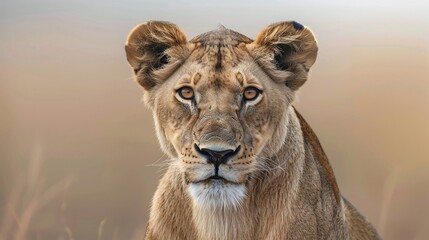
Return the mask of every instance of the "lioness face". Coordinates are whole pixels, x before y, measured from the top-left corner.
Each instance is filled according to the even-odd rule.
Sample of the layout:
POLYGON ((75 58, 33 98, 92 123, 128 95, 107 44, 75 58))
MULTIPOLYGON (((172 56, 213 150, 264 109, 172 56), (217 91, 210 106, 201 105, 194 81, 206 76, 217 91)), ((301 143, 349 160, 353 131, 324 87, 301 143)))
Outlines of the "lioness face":
POLYGON ((205 202, 208 198, 213 199, 212 203, 238 200, 244 196, 245 184, 251 179, 251 174, 257 166, 258 156, 267 156, 277 149, 266 148, 276 131, 281 131, 284 138, 285 123, 285 112, 292 96, 292 92, 283 84, 272 81, 259 68, 251 59, 246 51, 232 48, 220 50, 227 56, 231 54, 229 51, 239 52, 244 59, 236 62, 235 66, 224 63, 220 71, 216 71, 214 65, 218 63, 209 59, 205 61, 197 61, 198 57, 219 53, 216 47, 207 48, 195 49, 189 60, 175 76, 167 80, 166 85, 154 97, 154 112, 162 144, 168 146, 168 153, 175 158, 183 174, 184 179, 190 190, 192 196, 205 202), (231 199, 230 195, 236 196, 231 199))
POLYGON ((185 35, 174 25, 164 22, 150 22, 138 26, 130 34, 126 45, 127 57, 136 74, 137 81, 143 86, 145 103, 153 110, 159 140, 164 151, 172 157, 182 176, 192 198, 196 204, 225 207, 235 206, 243 200, 251 183, 252 176, 269 163, 265 161, 279 150, 287 133, 287 111, 294 98, 294 92, 307 80, 307 72, 315 60, 317 53, 317 45, 310 30, 295 22, 285 22, 271 25, 260 33, 255 41, 233 31, 221 27, 216 30, 199 36, 187 43, 185 35))

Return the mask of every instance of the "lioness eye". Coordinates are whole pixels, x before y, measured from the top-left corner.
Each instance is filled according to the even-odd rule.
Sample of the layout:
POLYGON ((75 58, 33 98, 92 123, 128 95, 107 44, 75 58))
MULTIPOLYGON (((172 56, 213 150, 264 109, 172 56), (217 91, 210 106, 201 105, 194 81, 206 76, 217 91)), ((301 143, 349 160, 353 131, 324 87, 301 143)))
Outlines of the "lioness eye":
POLYGON ((260 92, 257 88, 253 87, 249 87, 244 90, 244 99, 250 101, 248 100, 253 100, 257 98, 260 93, 260 92))
POLYGON ((179 89, 178 88, 178 93, 180 97, 182 97, 184 99, 189 100, 193 99, 194 95, 194 92, 192 88, 190 87, 183 87, 179 89))

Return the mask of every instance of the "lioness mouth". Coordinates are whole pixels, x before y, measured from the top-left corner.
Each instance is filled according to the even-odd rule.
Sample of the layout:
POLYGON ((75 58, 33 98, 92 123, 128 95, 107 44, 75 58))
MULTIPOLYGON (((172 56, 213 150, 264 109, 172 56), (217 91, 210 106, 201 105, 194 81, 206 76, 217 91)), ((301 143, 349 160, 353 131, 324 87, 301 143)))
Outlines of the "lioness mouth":
POLYGON ((215 176, 212 176, 208 179, 221 180, 226 180, 224 178, 218 175, 213 175, 215 176))

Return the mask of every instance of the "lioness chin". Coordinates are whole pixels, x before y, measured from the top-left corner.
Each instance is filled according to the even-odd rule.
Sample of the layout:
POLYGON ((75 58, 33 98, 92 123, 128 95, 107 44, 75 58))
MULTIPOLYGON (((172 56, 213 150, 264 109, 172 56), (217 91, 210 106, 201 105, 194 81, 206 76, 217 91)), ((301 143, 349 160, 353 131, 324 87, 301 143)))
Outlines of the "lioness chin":
POLYGON ((125 48, 128 61, 134 71, 137 82, 143 87, 144 101, 153 112, 158 138, 163 150, 172 160, 154 196, 146 235, 146 239, 187 239, 229 239, 233 240, 266 239, 379 239, 377 233, 367 220, 340 194, 332 169, 315 134, 299 113, 292 106, 296 92, 307 80, 309 71, 316 59, 318 49, 316 40, 310 29, 296 22, 282 22, 273 24, 262 30, 254 40, 221 26, 216 30, 202 34, 189 41, 177 26, 169 22, 151 21, 139 25, 132 30, 128 37, 125 48))

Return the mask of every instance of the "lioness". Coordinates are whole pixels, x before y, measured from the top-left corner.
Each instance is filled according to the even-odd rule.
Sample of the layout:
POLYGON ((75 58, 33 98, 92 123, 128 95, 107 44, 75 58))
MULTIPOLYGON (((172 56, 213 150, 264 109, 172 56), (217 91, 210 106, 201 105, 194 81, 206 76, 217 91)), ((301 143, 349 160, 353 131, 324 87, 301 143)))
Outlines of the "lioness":
POLYGON ((310 29, 294 21, 275 23, 262 30, 254 40, 222 26, 215 30, 200 35, 188 42, 184 33, 174 23, 151 21, 139 25, 130 32, 125 48, 128 61, 134 71, 137 82, 143 87, 144 101, 153 112, 158 139, 163 150, 172 159, 154 196, 146 235, 146 239, 186 239, 228 239, 235 240, 268 239, 379 239, 376 231, 370 224, 340 193, 330 164, 314 132, 292 105, 296 92, 307 80, 309 71, 316 59, 318 48, 314 35, 310 29))

